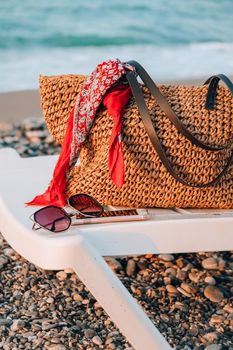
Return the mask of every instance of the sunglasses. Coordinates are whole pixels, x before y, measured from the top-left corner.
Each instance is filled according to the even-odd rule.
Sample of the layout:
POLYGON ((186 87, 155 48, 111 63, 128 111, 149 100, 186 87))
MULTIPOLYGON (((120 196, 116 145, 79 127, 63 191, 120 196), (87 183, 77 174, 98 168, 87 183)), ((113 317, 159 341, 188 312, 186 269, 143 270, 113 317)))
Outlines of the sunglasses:
POLYGON ((30 219, 34 221, 33 229, 36 230, 42 228, 52 232, 61 232, 66 230, 70 227, 72 222, 71 218, 78 215, 82 217, 94 218, 102 215, 104 211, 103 207, 96 199, 89 195, 85 194, 79 194, 72 196, 68 200, 68 206, 74 210, 74 212, 70 214, 63 209, 59 207, 55 206, 48 206, 40 209, 30 216, 30 219))

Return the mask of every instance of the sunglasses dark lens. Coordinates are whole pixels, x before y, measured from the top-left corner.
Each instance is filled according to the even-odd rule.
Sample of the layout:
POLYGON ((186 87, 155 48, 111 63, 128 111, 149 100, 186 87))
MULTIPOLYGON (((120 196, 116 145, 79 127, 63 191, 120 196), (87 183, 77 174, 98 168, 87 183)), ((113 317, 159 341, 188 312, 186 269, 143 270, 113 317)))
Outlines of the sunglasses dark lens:
POLYGON ((69 204, 75 209, 82 213, 83 215, 88 216, 100 216, 103 212, 103 208, 101 204, 95 199, 92 197, 88 195, 82 194, 77 194, 79 195, 75 195, 69 198, 69 204))
POLYGON ((37 223, 41 226, 53 232, 60 232, 65 230, 68 229, 71 223, 71 219, 65 214, 61 208, 57 207, 47 207, 40 210, 34 214, 34 219, 36 223, 37 223))

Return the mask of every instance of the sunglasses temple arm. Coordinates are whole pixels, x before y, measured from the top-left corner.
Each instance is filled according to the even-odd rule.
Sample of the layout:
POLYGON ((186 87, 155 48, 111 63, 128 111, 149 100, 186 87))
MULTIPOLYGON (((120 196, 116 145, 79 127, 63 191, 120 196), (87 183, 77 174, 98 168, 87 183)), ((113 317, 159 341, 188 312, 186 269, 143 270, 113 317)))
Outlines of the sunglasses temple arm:
POLYGON ((41 226, 40 226, 36 223, 34 223, 32 227, 33 230, 38 230, 42 228, 41 226))

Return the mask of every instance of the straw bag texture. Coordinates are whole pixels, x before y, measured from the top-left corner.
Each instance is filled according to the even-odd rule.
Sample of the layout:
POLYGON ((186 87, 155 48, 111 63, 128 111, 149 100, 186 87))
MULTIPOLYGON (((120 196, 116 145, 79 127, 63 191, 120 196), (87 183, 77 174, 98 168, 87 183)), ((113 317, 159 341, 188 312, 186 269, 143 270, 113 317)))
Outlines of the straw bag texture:
MULTIPOLYGON (((93 196, 103 204, 108 204, 133 207, 152 207, 233 208, 233 177, 232 146, 231 142, 233 131, 233 110, 232 83, 227 80, 228 87, 218 86, 219 80, 225 76, 213 76, 206 85, 194 87, 163 85, 156 87, 164 97, 184 127, 184 131, 191 132, 196 139, 210 147, 206 149, 194 144, 191 136, 188 140, 185 132, 180 132, 168 116, 165 108, 161 108, 160 97, 155 98, 152 89, 143 85, 137 90, 139 86, 135 82, 136 78, 131 76, 129 80, 131 87, 134 87, 133 96, 126 107, 123 119, 122 139, 125 164, 125 182, 121 190, 116 187, 109 176, 108 161, 109 140, 113 124, 111 118, 103 107, 99 111, 87 140, 80 154, 80 165, 75 167, 71 174, 66 191, 68 196, 78 193, 87 193, 93 196), (156 132, 166 158, 157 152, 149 131, 141 115, 146 113, 143 105, 134 101, 142 96, 145 100, 151 120, 149 127, 153 126, 152 134, 156 132), (216 183, 213 181, 220 173, 221 175, 216 183)), ((48 129, 58 143, 62 144, 66 129, 69 115, 84 81, 85 77, 81 75, 65 75, 61 76, 40 76, 40 85, 41 103, 48 129)), ((142 73, 142 77, 149 87, 151 82, 142 73)), ((140 70, 141 66, 134 64, 140 70)))

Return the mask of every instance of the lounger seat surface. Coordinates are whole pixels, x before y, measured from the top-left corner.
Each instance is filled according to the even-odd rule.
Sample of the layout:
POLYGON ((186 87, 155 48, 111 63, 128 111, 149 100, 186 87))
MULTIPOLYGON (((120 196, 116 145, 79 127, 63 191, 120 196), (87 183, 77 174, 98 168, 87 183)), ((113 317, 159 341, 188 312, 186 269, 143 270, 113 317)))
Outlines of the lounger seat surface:
POLYGON ((228 250, 233 238, 233 232, 228 228, 233 227, 233 210, 206 210, 154 209, 148 210, 152 218, 147 221, 137 222, 74 226, 67 231, 56 234, 41 230, 33 231, 29 216, 39 208, 35 207, 26 207, 24 203, 30 200, 36 195, 43 192, 50 180, 57 156, 45 156, 29 158, 22 158, 12 149, 1 149, 0 154, 1 169, 0 178, 0 228, 8 241, 15 249, 27 259, 33 261, 38 265, 47 269, 63 268, 69 265, 70 255, 66 256, 66 248, 70 249, 77 239, 85 238, 98 249, 101 255, 136 255, 150 253, 170 253, 203 251, 228 250), (50 251, 50 244, 57 246, 57 253, 50 251), (38 243, 41 247, 38 255, 38 243))

